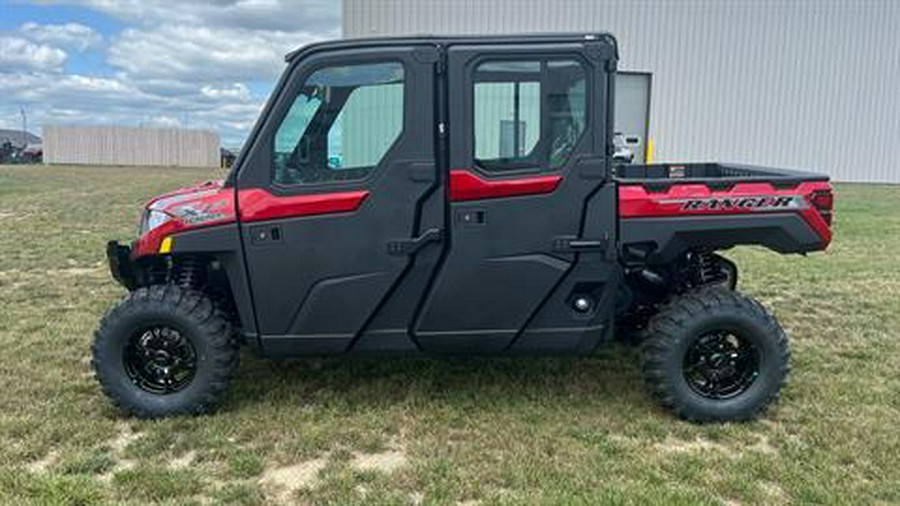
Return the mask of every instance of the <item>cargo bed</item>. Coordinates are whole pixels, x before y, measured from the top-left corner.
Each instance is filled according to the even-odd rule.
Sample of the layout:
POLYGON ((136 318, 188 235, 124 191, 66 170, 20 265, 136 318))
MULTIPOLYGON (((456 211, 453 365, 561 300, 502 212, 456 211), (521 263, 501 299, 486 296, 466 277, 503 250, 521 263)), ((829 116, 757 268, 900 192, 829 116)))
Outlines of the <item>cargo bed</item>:
POLYGON ((777 187, 788 186, 811 181, 829 181, 826 175, 811 172, 740 164, 708 163, 667 163, 650 165, 632 164, 617 166, 614 171, 615 177, 621 184, 633 184, 668 185, 679 182, 694 183, 707 183, 768 182, 777 187))
POLYGON ((832 199, 831 188, 826 175, 808 172, 735 164, 696 163, 686 164, 624 165, 616 167, 614 174, 618 187, 619 234, 625 260, 666 263, 672 261, 685 251, 706 248, 720 250, 743 244, 761 245, 782 253, 803 253, 825 249, 832 238, 830 228, 832 199))

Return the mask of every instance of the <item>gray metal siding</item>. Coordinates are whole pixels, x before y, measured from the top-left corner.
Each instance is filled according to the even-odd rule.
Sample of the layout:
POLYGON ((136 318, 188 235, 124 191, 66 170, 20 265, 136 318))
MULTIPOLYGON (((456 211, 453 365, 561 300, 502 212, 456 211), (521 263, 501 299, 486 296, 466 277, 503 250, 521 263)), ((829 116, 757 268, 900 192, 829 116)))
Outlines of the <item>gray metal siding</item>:
POLYGON ((610 31, 619 39, 622 69, 653 73, 650 126, 656 161, 731 161, 826 171, 839 181, 900 182, 900 98, 900 2, 891 0, 784 0, 780 1, 720 0, 671 1, 657 0, 344 0, 343 27, 345 37, 411 34, 458 34, 581 31, 610 31))
POLYGON ((220 145, 218 135, 211 131, 170 128, 143 128, 112 126, 62 126, 44 125, 43 130, 43 161, 48 164, 79 164, 102 165, 210 167, 220 166, 220 145))

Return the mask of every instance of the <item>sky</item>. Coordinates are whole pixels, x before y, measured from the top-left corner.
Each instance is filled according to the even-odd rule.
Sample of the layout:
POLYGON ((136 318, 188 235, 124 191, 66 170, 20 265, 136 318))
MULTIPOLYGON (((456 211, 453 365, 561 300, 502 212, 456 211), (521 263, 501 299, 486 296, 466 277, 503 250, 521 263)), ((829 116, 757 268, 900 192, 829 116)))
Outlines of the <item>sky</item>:
POLYGON ((26 112, 29 131, 39 135, 44 124, 108 124, 135 126, 174 126, 211 129, 219 133, 224 147, 240 147, 283 68, 285 53, 316 40, 340 37, 340 0, 0 0, 0 128, 22 129, 22 108, 26 112))

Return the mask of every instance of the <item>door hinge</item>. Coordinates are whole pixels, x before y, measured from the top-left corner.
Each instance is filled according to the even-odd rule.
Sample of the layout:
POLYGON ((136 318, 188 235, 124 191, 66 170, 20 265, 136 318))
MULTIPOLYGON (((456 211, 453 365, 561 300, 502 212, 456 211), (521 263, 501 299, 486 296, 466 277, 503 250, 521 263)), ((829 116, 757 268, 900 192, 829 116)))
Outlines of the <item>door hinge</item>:
POLYGON ((437 130, 438 134, 440 137, 444 137, 446 133, 446 126, 444 122, 439 122, 437 126, 437 130))
POLYGON ((393 241, 389 242, 387 246, 389 255, 410 255, 415 253, 430 243, 440 243, 443 239, 443 233, 442 229, 432 228, 427 230, 421 235, 412 239, 393 241))

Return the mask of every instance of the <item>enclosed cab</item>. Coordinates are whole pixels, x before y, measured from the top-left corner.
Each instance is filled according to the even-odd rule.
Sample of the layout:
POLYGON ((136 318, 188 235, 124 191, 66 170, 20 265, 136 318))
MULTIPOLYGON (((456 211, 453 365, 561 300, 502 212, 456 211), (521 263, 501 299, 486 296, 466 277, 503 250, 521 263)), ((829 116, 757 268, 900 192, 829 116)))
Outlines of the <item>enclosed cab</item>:
POLYGON ((618 163, 612 122, 618 54, 614 38, 604 34, 505 37, 377 39, 313 44, 287 56, 288 66, 227 178, 159 196, 146 205, 138 238, 128 246, 113 242, 107 247, 113 276, 130 291, 103 319, 94 342, 94 366, 105 391, 123 408, 144 417, 205 411, 217 403, 236 367, 239 344, 271 357, 372 354, 587 354, 619 335, 642 342, 647 381, 662 403, 684 417, 697 420, 733 420, 754 417, 777 393, 787 371, 787 341, 776 320, 757 303, 735 291, 738 267, 716 252, 742 244, 758 244, 786 254, 822 250, 829 244, 832 194, 826 177, 814 174, 725 164, 629 165, 618 163))

